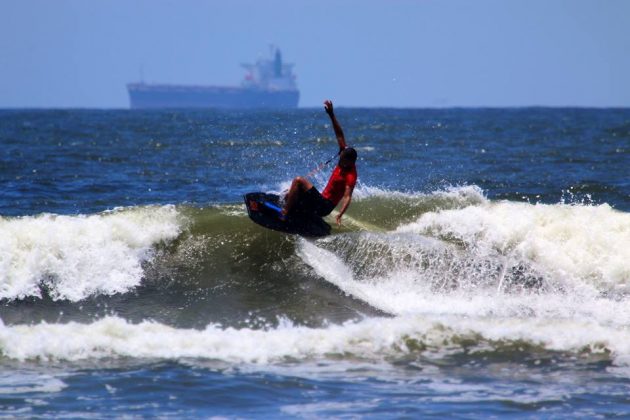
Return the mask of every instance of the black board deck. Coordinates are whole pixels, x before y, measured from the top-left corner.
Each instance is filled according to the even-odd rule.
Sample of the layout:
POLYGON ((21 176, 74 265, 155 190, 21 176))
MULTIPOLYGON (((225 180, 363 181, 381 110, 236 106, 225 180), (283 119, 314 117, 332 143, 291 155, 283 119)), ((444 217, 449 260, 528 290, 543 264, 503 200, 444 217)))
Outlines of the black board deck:
POLYGON ((278 231, 312 237, 326 236, 330 234, 331 228, 321 217, 296 213, 289 214, 284 220, 281 217, 281 207, 279 203, 280 199, 279 195, 260 192, 254 192, 245 194, 244 198, 249 217, 256 223, 266 228, 278 231))

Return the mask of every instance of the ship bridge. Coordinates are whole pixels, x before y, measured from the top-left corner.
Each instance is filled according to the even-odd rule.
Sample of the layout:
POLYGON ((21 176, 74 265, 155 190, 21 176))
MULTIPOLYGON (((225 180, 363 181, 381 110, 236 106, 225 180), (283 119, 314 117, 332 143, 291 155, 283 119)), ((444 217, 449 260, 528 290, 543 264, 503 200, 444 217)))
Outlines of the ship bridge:
POLYGON ((242 84, 243 88, 250 88, 273 91, 282 90, 297 90, 295 81, 295 77, 292 71, 294 64, 283 64, 281 51, 272 46, 270 53, 270 58, 259 58, 255 64, 241 64, 248 72, 242 84))

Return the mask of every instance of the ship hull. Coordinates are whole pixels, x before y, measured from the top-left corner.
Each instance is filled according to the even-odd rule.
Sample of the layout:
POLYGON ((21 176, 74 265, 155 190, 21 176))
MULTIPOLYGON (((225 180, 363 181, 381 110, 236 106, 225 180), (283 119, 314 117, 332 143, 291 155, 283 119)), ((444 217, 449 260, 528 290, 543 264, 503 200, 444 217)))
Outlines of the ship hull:
POLYGON ((130 108, 136 109, 187 108, 229 108, 233 109, 256 108, 297 108, 299 100, 299 90, 272 91, 234 87, 191 86, 173 85, 130 84, 127 86, 130 100, 130 108))

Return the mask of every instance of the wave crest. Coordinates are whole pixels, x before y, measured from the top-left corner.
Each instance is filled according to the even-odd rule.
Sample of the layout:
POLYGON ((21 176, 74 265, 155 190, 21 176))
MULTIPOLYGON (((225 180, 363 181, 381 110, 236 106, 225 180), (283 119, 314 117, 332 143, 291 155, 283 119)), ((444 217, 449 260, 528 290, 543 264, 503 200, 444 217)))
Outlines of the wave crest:
POLYGON ((171 240, 178 236, 181 230, 181 220, 174 206, 153 207, 149 206, 116 210, 93 215, 70 216, 49 214, 12 218, 0 218, 0 299, 19 299, 42 296, 42 285, 52 299, 80 300, 94 294, 112 294, 125 292, 138 285, 142 277, 141 263, 151 258, 153 246, 159 242, 171 240))

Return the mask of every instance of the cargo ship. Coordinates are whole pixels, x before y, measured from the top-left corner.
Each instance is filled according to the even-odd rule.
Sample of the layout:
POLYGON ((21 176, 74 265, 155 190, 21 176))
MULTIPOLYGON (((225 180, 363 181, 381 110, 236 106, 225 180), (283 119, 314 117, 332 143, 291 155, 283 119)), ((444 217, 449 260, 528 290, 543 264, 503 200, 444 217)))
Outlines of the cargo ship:
POLYGON ((285 64, 282 60, 282 55, 279 49, 271 46, 269 58, 260 58, 253 64, 241 64, 246 71, 245 77, 240 86, 211 86, 179 85, 144 83, 131 83, 127 85, 130 101, 131 109, 164 108, 231 108, 235 109, 248 108, 297 108, 299 100, 299 92, 297 88, 293 71, 293 64, 285 64))

